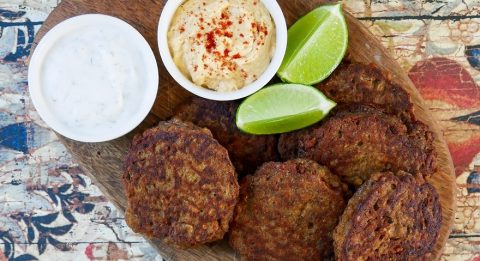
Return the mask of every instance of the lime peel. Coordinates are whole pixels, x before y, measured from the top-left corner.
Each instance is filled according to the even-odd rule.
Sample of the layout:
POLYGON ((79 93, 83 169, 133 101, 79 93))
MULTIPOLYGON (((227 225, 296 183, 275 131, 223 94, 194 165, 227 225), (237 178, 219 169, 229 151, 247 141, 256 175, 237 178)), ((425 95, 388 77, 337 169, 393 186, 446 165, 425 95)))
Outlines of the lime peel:
POLYGON ((336 103, 330 100, 317 89, 310 86, 295 84, 278 84, 266 88, 247 98, 239 107, 237 113, 236 122, 239 129, 245 132, 259 135, 283 133, 307 127, 314 124, 324 118, 332 108, 336 107, 336 103))
POLYGON ((327 78, 338 66, 345 55, 348 44, 348 28, 342 10, 342 4, 336 4, 332 5, 324 5, 315 9, 298 20, 288 31, 288 44, 286 54, 283 62, 277 74, 285 82, 313 85, 327 78))

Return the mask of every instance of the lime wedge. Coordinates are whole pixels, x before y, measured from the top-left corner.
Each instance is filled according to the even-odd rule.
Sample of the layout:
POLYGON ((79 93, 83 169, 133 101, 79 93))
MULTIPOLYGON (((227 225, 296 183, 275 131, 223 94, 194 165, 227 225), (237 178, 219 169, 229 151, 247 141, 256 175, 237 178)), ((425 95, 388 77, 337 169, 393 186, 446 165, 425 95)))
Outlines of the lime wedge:
POLYGON ((285 133, 309 126, 323 119, 336 104, 323 95, 319 90, 313 87, 297 84, 277 84, 263 89, 248 98, 239 106, 236 117, 236 122, 239 129, 247 133, 259 135, 285 133))
POLYGON ((313 85, 327 78, 337 67, 345 55, 348 43, 348 30, 342 10, 341 4, 325 5, 312 11, 297 21, 288 31, 288 41, 286 53, 281 66, 278 72, 278 76, 285 82, 313 85))

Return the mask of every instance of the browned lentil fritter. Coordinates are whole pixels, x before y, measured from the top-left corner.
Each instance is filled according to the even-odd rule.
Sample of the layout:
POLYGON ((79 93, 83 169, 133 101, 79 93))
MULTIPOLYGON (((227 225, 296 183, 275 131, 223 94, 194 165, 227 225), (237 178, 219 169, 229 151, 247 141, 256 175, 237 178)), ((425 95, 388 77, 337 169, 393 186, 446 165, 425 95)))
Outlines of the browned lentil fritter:
POLYGON ((253 176, 247 176, 241 181, 240 200, 236 207, 230 231, 230 244, 241 256, 243 260, 321 260, 331 254, 333 250, 332 241, 332 233, 346 205, 345 196, 347 192, 347 186, 325 168, 313 161, 300 159, 279 163, 270 162, 261 166, 253 176))
POLYGON ((427 126, 419 122, 405 124, 396 116, 388 115, 374 109, 369 109, 365 106, 356 106, 337 110, 331 117, 312 127, 292 133, 284 134, 280 137, 279 146, 281 157, 285 160, 296 158, 308 158, 328 167, 333 173, 338 175, 345 181, 353 185, 358 186, 368 179, 372 173, 383 171, 397 171, 401 170, 416 174, 426 178, 436 171, 435 156, 433 145, 433 134, 429 131, 427 126))
POLYGON ((333 235, 336 260, 342 261, 359 260, 432 260, 432 252, 437 240, 442 221, 442 214, 437 193, 429 183, 419 184, 412 175, 403 172, 395 174, 389 173, 376 173, 364 184, 360 188, 349 202, 333 235))
POLYGON ((328 97, 340 104, 352 104, 357 103, 371 106, 385 111, 390 114, 400 115, 401 114, 410 114, 413 106, 410 100, 409 94, 400 86, 392 82, 389 76, 384 74, 379 68, 372 64, 368 65, 347 60, 344 60, 338 68, 333 73, 329 78, 316 86, 320 90, 328 97))
POLYGON ((235 118, 236 112, 239 102, 221 102, 208 100, 196 97, 180 106, 176 111, 175 117, 182 120, 192 122, 198 126, 210 129, 213 135, 228 151, 232 161, 238 173, 242 175, 250 174, 254 173, 257 168, 265 162, 278 160, 277 143, 278 139, 277 136, 271 135, 260 136, 247 134, 240 131, 236 126, 235 118))
POLYGON ((190 247, 221 239, 228 230, 229 226, 238 197, 239 189, 234 168, 228 156, 227 150, 218 143, 212 136, 209 130, 198 127, 191 124, 174 120, 167 122, 162 122, 158 127, 148 130, 134 138, 126 159, 123 181, 128 201, 128 207, 126 213, 126 220, 129 226, 135 231, 151 237, 162 239, 165 243, 180 248, 190 247))

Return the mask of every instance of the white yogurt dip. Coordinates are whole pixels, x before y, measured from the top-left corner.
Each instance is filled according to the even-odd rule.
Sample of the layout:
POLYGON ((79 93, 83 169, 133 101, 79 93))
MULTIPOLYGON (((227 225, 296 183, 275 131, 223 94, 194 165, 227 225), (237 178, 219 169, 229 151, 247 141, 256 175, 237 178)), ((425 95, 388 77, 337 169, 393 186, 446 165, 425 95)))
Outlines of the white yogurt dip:
POLYGON ((132 27, 118 19, 101 15, 86 15, 91 17, 80 16, 72 19, 81 19, 81 22, 68 20, 64 30, 55 28, 51 31, 52 35, 57 36, 42 40, 31 61, 29 76, 30 87, 34 104, 44 120, 53 128, 67 137, 83 141, 105 141, 120 136, 137 126, 146 115, 153 104, 158 86, 158 72, 154 56, 145 40, 132 27), (102 22, 92 22, 99 18, 102 22))
POLYGON ((119 40, 125 37, 115 28, 101 28, 91 25, 79 29, 58 40, 53 49, 47 54, 43 63, 41 81, 43 98, 47 100, 53 113, 60 118, 66 120, 65 124, 75 128, 93 128, 97 130, 110 131, 116 121, 127 121, 135 112, 135 107, 141 104, 143 96, 141 94, 145 86, 145 80, 142 76, 143 62, 139 52, 135 45, 129 41, 119 40))

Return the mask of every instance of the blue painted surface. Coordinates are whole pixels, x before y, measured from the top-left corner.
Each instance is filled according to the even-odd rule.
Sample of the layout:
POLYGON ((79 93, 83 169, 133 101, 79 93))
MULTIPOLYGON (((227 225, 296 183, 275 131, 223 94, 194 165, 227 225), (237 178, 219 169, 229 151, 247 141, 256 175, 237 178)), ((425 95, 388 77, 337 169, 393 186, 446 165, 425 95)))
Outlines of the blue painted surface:
MULTIPOLYGON (((31 49, 35 34, 35 27, 44 23, 42 22, 32 22, 27 17, 25 22, 4 22, 0 21, 0 31, 8 27, 17 27, 17 33, 16 50, 6 55, 3 60, 7 62, 14 62, 27 56, 30 54, 30 49, 31 49)), ((4 13, 12 17, 19 18, 25 15, 25 12, 21 12, 17 13, 17 16, 12 16, 14 15, 7 12, 9 11, 0 9, 0 14, 4 13)))
POLYGON ((467 190, 469 194, 476 193, 480 193, 480 173, 474 171, 470 173, 467 179, 467 186, 468 184, 467 190))
MULTIPOLYGON (((1 128, 0 129, 0 146, 1 146, 27 154, 29 150, 27 138, 28 136, 27 126, 23 123, 14 124, 1 128)), ((34 129, 29 129, 31 135, 34 129)))
POLYGON ((472 67, 478 70, 480 70, 480 45, 474 45, 472 46, 466 46, 465 53, 465 55, 468 61, 472 67))
POLYGON ((478 111, 467 115, 454 118, 452 120, 456 121, 463 122, 480 126, 480 111, 478 111))
POLYGON ((27 13, 24 11, 13 11, 2 9, 0 9, 0 17, 6 19, 17 19, 25 15, 27 13))

